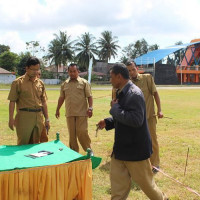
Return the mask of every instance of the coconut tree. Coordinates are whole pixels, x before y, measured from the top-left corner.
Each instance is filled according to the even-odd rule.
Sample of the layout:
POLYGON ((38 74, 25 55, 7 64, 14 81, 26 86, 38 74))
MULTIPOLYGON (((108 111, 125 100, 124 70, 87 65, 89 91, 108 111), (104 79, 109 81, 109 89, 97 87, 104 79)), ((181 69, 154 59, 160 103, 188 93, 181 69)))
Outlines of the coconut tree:
POLYGON ((66 32, 64 32, 60 31, 59 35, 55 34, 54 33, 55 38, 51 41, 50 42, 48 49, 48 55, 45 57, 49 59, 51 64, 53 63, 56 65, 57 69, 57 76, 58 74, 58 68, 61 64, 66 65, 68 61, 72 61, 73 59, 74 53, 72 43, 73 45, 73 41, 71 41, 70 36, 68 36, 66 32))
POLYGON ((117 50, 121 47, 118 45, 117 46, 118 41, 116 36, 112 36, 112 32, 110 31, 105 31, 101 33, 101 36, 99 40, 98 39, 99 58, 103 60, 105 60, 108 64, 108 62, 111 58, 112 56, 114 59, 117 54, 117 50))
POLYGON ((96 45, 95 41, 94 43, 95 37, 93 35, 88 32, 81 35, 78 39, 75 44, 75 50, 77 53, 76 60, 77 60, 81 70, 87 70, 87 69, 89 65, 89 61, 92 57, 94 61, 95 59, 95 55, 98 55, 98 51, 96 45))

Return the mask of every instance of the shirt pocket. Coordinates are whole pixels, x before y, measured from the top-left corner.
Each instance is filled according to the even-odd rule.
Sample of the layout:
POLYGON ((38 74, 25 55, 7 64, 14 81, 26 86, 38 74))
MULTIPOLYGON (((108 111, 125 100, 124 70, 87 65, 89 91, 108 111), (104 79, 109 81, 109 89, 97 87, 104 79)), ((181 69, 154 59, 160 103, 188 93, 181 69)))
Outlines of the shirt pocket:
POLYGON ((43 92, 43 88, 42 85, 36 85, 36 91, 38 96, 41 97, 43 92))
POLYGON ((28 98, 32 96, 31 91, 31 89, 25 85, 21 87, 20 92, 20 96, 24 98, 28 98))
POLYGON ((81 98, 85 97, 85 92, 84 94, 85 89, 84 91, 84 85, 82 84, 78 84, 77 87, 77 96, 78 94, 79 98, 81 98))
POLYGON ((78 84, 77 87, 77 89, 83 90, 84 89, 84 85, 82 84, 78 84))

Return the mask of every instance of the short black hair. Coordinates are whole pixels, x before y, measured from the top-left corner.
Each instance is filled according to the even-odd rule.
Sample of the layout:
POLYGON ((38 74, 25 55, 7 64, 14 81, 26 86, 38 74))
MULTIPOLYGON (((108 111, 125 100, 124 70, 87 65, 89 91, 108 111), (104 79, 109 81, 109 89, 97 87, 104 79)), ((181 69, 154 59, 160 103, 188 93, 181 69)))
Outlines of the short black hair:
POLYGON ((78 71, 79 69, 79 68, 77 64, 75 63, 71 63, 68 67, 68 71, 70 67, 74 67, 75 66, 78 71))
POLYGON ((26 67, 28 67, 29 69, 30 66, 40 64, 40 62, 38 58, 34 57, 29 57, 26 63, 26 67))
POLYGON ((112 74, 113 72, 115 75, 120 74, 121 74, 124 79, 129 79, 129 73, 128 69, 127 69, 125 64, 121 63, 119 63, 115 64, 110 70, 112 74))
POLYGON ((126 66, 129 66, 133 64, 136 66, 136 64, 134 60, 130 60, 132 61, 127 61, 126 66))

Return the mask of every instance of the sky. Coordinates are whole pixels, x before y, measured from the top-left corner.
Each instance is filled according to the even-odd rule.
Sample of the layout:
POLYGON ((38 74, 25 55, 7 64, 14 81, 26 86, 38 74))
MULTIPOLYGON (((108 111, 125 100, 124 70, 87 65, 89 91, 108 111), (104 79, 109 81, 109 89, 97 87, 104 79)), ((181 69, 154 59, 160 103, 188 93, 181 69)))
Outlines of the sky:
MULTIPOLYGON (((199 14, 200 6, 200 0, 0 0, 0 44, 9 45, 12 52, 18 53, 26 51, 26 42, 35 41, 39 41, 41 46, 47 49, 50 41, 55 38, 54 34, 59 34, 59 31, 66 31, 73 41, 86 32, 90 33, 98 39, 103 31, 107 30, 112 31, 113 36, 117 36, 119 41, 119 45, 122 49, 132 43, 143 38, 147 41, 149 45, 157 44, 162 48, 173 45, 177 42, 189 43, 193 39, 200 38, 199 14)), ((119 57, 112 61, 119 61, 119 57)))

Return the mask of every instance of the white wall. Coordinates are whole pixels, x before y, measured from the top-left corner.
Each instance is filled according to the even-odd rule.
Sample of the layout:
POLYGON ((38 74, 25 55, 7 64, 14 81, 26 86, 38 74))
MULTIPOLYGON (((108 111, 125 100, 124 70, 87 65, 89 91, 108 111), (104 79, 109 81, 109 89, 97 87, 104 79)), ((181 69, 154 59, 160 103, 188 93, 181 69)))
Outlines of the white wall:
POLYGON ((16 79, 16 76, 11 74, 0 74, 0 83, 6 84, 10 84, 11 83, 16 79))
POLYGON ((52 85, 60 84, 60 80, 58 79, 43 79, 41 80, 45 83, 43 84, 52 85))

